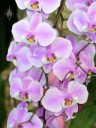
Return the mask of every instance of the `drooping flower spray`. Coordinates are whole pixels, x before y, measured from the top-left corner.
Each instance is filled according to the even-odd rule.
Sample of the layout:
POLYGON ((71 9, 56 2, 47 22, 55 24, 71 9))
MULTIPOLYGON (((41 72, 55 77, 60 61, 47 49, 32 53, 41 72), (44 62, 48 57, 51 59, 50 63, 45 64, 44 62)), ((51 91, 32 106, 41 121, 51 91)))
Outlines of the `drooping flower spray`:
POLYGON ((57 0, 16 0, 17 6, 22 10, 26 9, 27 15, 25 18, 14 24, 12 28, 12 32, 14 39, 11 43, 9 49, 8 48, 7 60, 13 62, 16 68, 11 72, 9 79, 10 87, 10 93, 11 97, 16 99, 20 101, 19 105, 10 112, 7 123, 7 128, 65 128, 65 121, 75 118, 74 113, 76 113, 80 110, 78 106, 83 104, 87 102, 88 96, 87 85, 90 81, 92 75, 95 75, 92 73, 96 73, 96 69, 94 59, 96 52, 95 46, 96 40, 96 10, 93 9, 96 8, 96 3, 92 0, 57 0), (65 2, 67 8, 73 11, 68 19, 67 24, 69 30, 78 35, 78 38, 84 36, 85 34, 86 38, 78 41, 73 35, 66 35, 66 38, 59 36, 59 32, 57 32, 56 27, 58 20, 58 18, 61 12, 65 2), (57 16, 54 24, 50 24, 48 21, 49 14, 56 10, 58 7, 57 16), (34 107, 34 111, 29 112, 28 107, 29 103, 34 107))

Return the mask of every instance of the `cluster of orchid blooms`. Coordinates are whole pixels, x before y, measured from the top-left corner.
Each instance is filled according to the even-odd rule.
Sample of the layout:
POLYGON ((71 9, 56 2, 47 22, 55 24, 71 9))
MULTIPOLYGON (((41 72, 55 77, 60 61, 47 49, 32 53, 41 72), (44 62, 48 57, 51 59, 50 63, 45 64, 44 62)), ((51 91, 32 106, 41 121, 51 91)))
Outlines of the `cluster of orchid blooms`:
POLYGON ((7 60, 13 62, 16 67, 11 73, 9 78, 10 88, 10 93, 11 97, 21 101, 17 107, 13 109, 9 115, 7 124, 7 128, 64 128, 65 123, 64 122, 75 117, 75 113, 79 112, 79 106, 87 102, 88 96, 87 86, 90 81, 91 77, 96 71, 94 60, 95 55, 96 51, 95 49, 96 35, 96 4, 95 0, 66 0, 66 4, 67 8, 73 11, 68 19, 67 25, 70 31, 78 35, 78 38, 86 35, 86 39, 83 40, 79 39, 79 41, 72 35, 67 35, 66 38, 60 37, 56 29, 52 27, 52 23, 48 22, 47 18, 48 18, 49 14, 56 10, 60 6, 61 0, 16 0, 17 6, 22 10, 27 9, 27 17, 18 22, 14 24, 12 28, 12 32, 14 39, 11 43, 8 52, 7 56, 7 60), (28 106, 29 102, 36 108, 34 112, 28 111, 28 106))

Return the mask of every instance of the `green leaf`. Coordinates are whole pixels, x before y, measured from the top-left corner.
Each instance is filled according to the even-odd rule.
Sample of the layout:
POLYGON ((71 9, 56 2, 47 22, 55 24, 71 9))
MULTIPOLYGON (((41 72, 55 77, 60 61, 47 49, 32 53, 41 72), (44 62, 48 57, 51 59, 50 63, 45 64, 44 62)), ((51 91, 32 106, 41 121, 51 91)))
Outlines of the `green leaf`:
POLYGON ((73 119, 71 123, 70 128, 95 128, 95 126, 94 126, 96 123, 96 77, 94 77, 93 79, 92 77, 91 83, 88 85, 89 97, 88 101, 84 106, 82 111, 76 115, 75 119, 73 119))

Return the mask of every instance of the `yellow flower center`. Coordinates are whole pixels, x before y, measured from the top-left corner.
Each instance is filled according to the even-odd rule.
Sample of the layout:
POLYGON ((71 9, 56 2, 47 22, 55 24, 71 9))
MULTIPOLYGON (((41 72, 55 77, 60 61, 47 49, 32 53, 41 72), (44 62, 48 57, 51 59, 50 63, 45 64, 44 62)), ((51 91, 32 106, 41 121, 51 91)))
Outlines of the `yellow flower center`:
POLYGON ((74 74, 72 72, 69 76, 69 78, 72 78, 70 79, 74 78, 74 74))
POLYGON ((32 36, 28 38, 27 39, 29 43, 34 43, 35 41, 35 40, 34 36, 32 36))
POLYGON ((25 100, 29 99, 28 98, 28 96, 26 95, 20 99, 25 100))
POLYGON ((93 25, 89 31, 92 32, 96 32, 96 25, 93 25))
POLYGON ((53 53, 51 57, 47 57, 47 61, 52 62, 54 62, 56 59, 56 57, 53 53))
POLYGON ((36 9, 39 8, 38 3, 37 1, 36 4, 35 2, 32 6, 31 4, 32 9, 36 9))
POLYGON ((93 26, 90 30, 90 32, 94 32, 95 30, 93 26))
POLYGON ((72 100, 66 100, 65 103, 66 106, 71 106, 73 102, 72 100))
POLYGON ((27 100, 28 98, 28 93, 23 94, 25 93, 20 93, 20 98, 23 100, 27 100))
POLYGON ((91 69, 88 73, 90 76, 92 73, 91 69))

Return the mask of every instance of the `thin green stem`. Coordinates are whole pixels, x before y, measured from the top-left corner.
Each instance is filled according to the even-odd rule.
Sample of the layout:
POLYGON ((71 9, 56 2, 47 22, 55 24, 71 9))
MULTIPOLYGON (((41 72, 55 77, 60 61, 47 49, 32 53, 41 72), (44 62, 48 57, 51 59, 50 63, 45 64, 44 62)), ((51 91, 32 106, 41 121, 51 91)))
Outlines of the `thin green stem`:
POLYGON ((59 8, 58 9, 57 15, 55 21, 53 25, 53 28, 56 28, 59 18, 60 15, 64 6, 65 2, 65 0, 62 0, 59 8))
POLYGON ((48 74, 45 73, 46 82, 47 88, 48 89, 49 88, 48 81, 48 74))
POLYGON ((86 44, 78 53, 77 56, 79 56, 79 55, 83 50, 87 48, 88 45, 89 47, 90 43, 86 44))
POLYGON ((42 78, 44 71, 42 69, 42 72, 38 80, 40 83, 40 81, 42 78))

